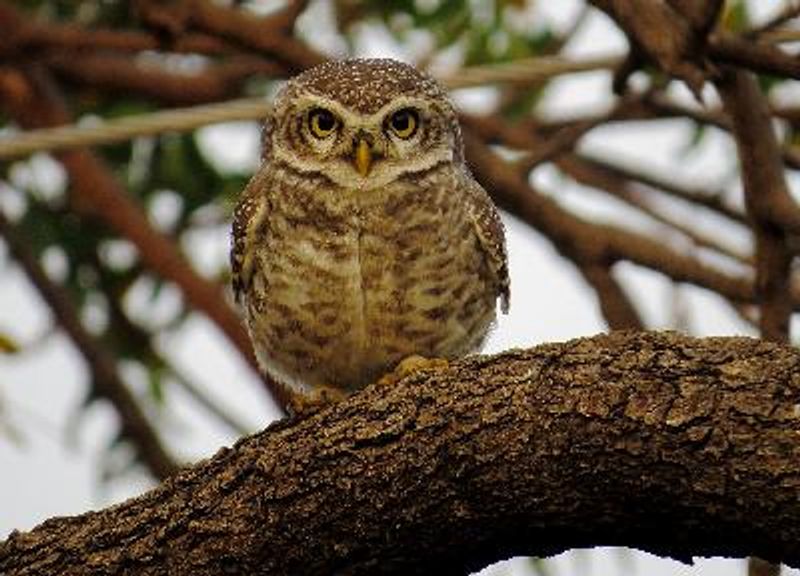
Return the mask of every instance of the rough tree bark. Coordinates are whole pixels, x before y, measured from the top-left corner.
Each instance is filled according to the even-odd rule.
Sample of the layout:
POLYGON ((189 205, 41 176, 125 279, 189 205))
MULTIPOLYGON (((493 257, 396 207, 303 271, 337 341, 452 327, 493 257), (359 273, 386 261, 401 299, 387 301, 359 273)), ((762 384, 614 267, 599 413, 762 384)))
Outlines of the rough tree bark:
POLYGON ((758 556, 800 566, 800 351, 748 338, 695 339, 670 333, 616 333, 608 335, 459 361, 445 371, 413 374, 392 388, 375 386, 303 420, 278 423, 172 478, 142 496, 98 512, 47 521, 29 533, 15 533, 0 545, 0 575, 289 574, 462 574, 502 558, 520 554, 549 555, 569 548, 599 545, 626 545, 687 561, 694 555, 758 556))

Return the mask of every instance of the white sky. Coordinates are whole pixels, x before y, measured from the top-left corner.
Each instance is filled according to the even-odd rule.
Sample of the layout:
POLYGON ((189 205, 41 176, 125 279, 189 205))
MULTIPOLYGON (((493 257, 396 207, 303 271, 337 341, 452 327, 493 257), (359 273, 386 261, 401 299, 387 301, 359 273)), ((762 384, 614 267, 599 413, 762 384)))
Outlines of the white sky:
MULTIPOLYGON (((65 337, 60 334, 40 342, 21 359, 0 356, 0 423, 9 423, 20 435, 15 442, 0 427, 0 540, 13 529, 29 529, 50 516, 80 513, 116 502, 145 490, 151 483, 143 473, 129 473, 107 484, 99 480, 97 469, 116 424, 116 416, 106 404, 96 404, 85 412, 80 405, 86 386, 86 370, 65 337)), ((506 216, 513 298, 510 316, 502 317, 488 345, 488 352, 593 334, 604 329, 593 295, 570 265, 565 265, 548 243, 524 225, 506 216)), ((582 144, 584 150, 645 166, 685 181, 713 184, 725 175, 733 152, 729 140, 717 134, 710 134, 698 155, 688 162, 680 153, 689 139, 686 127, 676 123, 660 123, 657 127, 642 124, 593 131, 582 144)), ((216 330, 203 318, 194 318, 179 332, 165 337, 160 342, 189 376, 256 430, 266 424, 275 414, 253 377, 216 330)), ((672 321, 672 305, 677 294, 690 309, 690 328, 698 335, 751 333, 714 294, 688 287, 674 288, 658 275, 629 265, 618 270, 651 327, 669 327, 672 321)), ((745 574, 740 560, 702 560, 693 568, 637 552, 603 550, 558 556, 550 574, 593 574, 702 575, 745 574)), ((183 392, 171 385, 160 430, 176 453, 190 461, 211 454, 235 437, 206 417, 183 392)), ((49 318, 18 269, 6 265, 0 276, 0 331, 9 332, 24 343, 38 337, 47 327, 49 318)), ((568 115, 608 105, 609 74, 596 72, 560 82, 545 104, 552 115, 568 115)), ((203 142, 224 162, 240 167, 255 167, 258 151, 258 129, 253 125, 239 123, 206 129, 203 142)), ((538 186, 593 220, 617 217, 604 199, 587 199, 586 192, 560 178, 552 168, 543 167, 533 176, 538 186)), ((577 56, 624 52, 626 43, 604 16, 594 14, 566 53, 577 56)), ((193 238, 189 253, 201 268, 227 258, 228 234, 226 226, 193 238)), ((546 20, 567 23, 580 2, 539 2, 528 17, 534 26, 546 20)), ((409 55, 373 30, 363 29, 357 47, 360 54, 405 57, 409 55)), ((526 573, 522 559, 486 569, 482 574, 494 576, 526 573)), ((750 2, 758 15, 770 14, 781 1, 750 2)), ((484 93, 459 95, 459 102, 480 106, 484 93)), ((337 50, 336 39, 318 34, 317 40, 337 50)), ((143 394, 141 378, 131 374, 134 389, 143 394)), ((0 208, 10 208, 14 200, 0 196, 0 208)), ((165 299, 179 297, 167 289, 165 299)), ((800 185, 795 178, 791 183, 797 193, 800 185)), ((0 247, 1 261, 6 261, 4 247, 0 247)))

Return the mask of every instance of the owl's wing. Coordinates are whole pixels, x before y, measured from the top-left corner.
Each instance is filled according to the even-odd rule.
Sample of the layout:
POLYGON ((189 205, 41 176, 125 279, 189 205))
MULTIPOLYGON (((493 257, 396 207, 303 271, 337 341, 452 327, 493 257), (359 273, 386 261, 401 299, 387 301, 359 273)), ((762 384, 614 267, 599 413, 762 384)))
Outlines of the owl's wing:
POLYGON ((230 259, 232 274, 232 286, 236 302, 240 303, 243 294, 251 282, 254 254, 255 236, 260 225, 266 217, 268 212, 268 201, 266 193, 269 187, 264 163, 252 178, 242 193, 241 197, 234 211, 233 220, 230 259))
POLYGON ((501 309, 503 313, 507 313, 509 308, 510 292, 510 285, 505 237, 505 230, 497 209, 486 191, 469 175, 465 184, 468 207, 474 229, 496 279, 501 300, 501 309))

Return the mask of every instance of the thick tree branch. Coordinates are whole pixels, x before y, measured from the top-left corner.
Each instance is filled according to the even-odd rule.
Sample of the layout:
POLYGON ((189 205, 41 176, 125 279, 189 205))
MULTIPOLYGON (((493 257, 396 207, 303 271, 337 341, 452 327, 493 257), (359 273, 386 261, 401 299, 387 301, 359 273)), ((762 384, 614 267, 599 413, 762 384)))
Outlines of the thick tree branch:
POLYGON ((375 386, 300 421, 280 423, 181 473, 154 490, 121 505, 76 517, 50 520, 29 533, 16 533, 0 546, 0 572, 7 576, 42 574, 80 575, 204 575, 230 573, 261 575, 460 574, 516 554, 549 555, 569 548, 598 545, 626 545, 685 560, 695 555, 758 556, 800 566, 800 472, 796 464, 800 455, 800 353, 791 348, 746 338, 694 339, 672 333, 619 333, 455 362, 445 371, 413 374, 391 388, 375 386))

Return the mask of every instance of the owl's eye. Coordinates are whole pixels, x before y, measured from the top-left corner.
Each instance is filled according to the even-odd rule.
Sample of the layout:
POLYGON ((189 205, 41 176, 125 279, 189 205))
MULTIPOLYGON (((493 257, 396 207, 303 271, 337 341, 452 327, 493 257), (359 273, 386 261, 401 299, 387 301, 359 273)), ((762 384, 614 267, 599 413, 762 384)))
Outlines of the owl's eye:
POLYGON ((329 136, 336 128, 338 124, 338 121, 335 115, 331 112, 322 108, 314 108, 309 114, 309 129, 314 136, 321 139, 329 136))
POLYGON ((410 108, 404 108, 394 113, 390 118, 388 124, 392 132, 397 136, 404 139, 410 138, 417 130, 419 123, 419 117, 417 112, 410 108))

